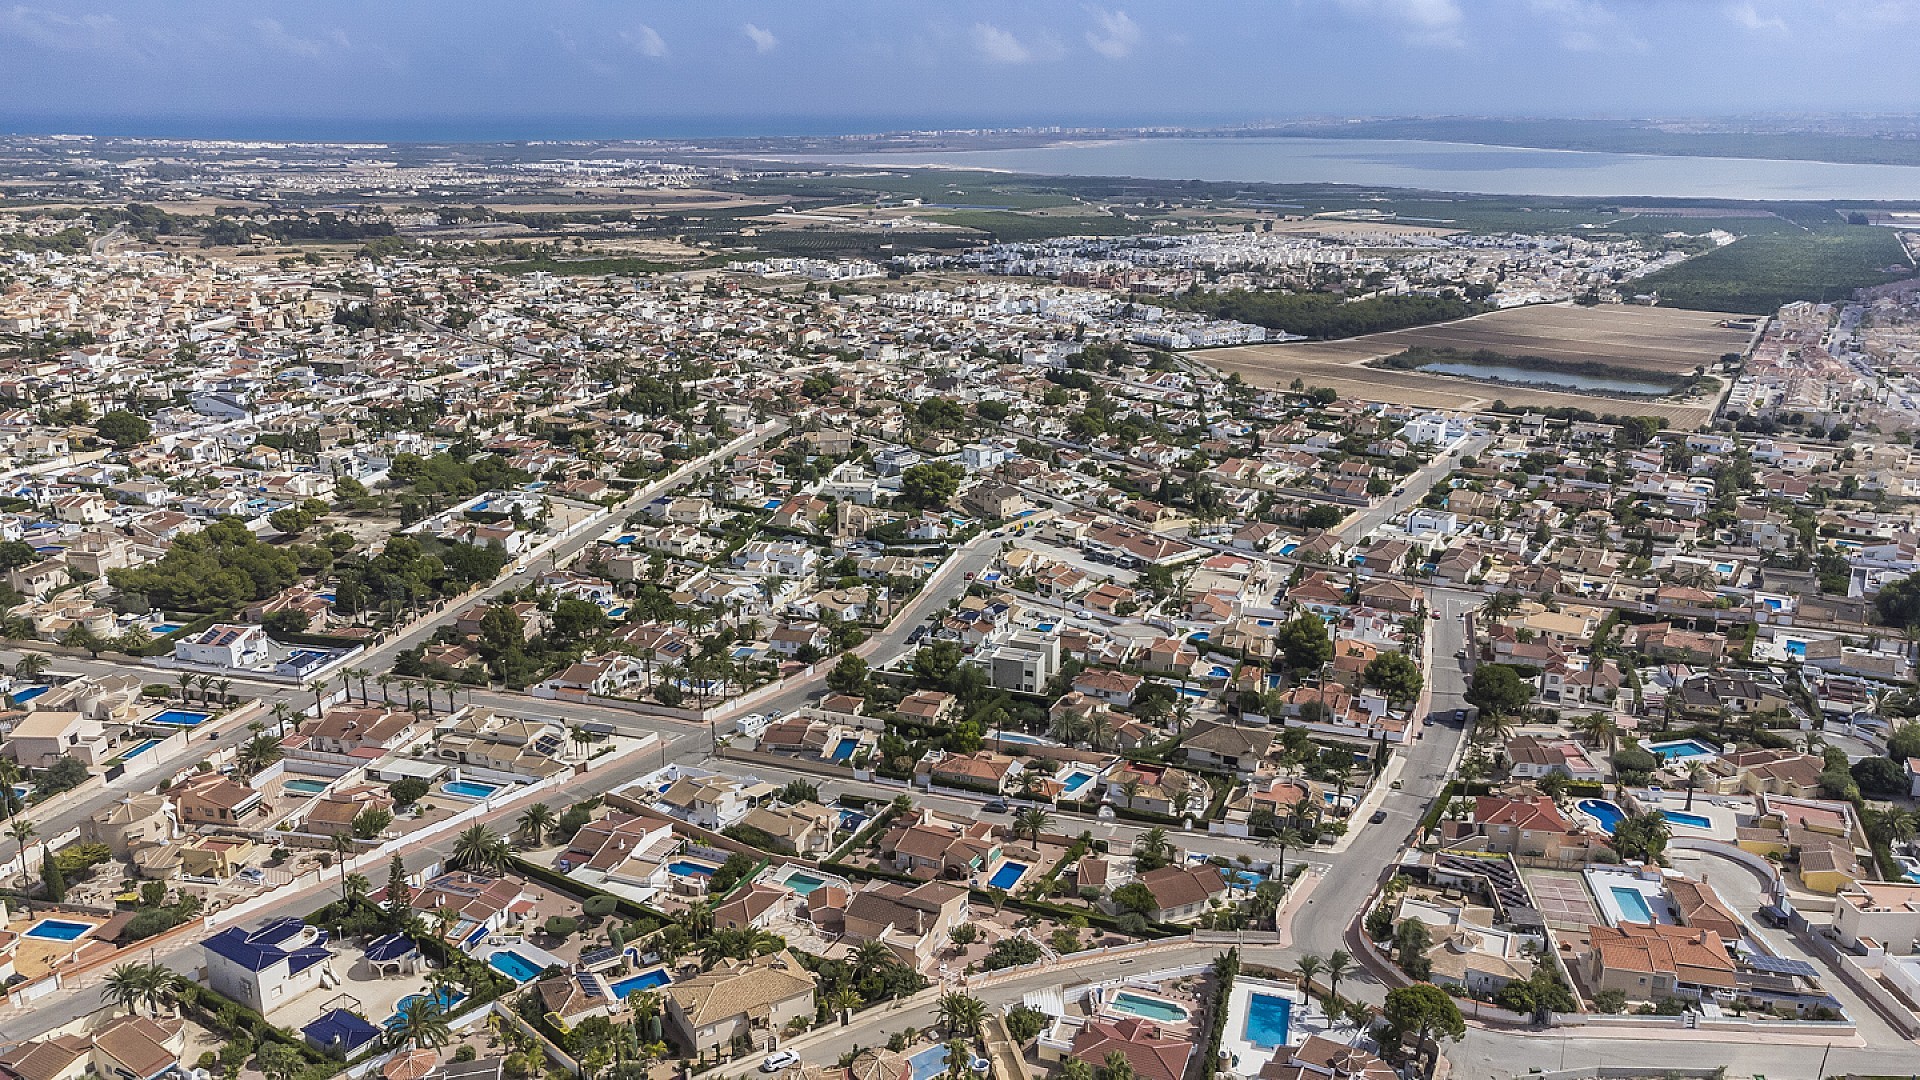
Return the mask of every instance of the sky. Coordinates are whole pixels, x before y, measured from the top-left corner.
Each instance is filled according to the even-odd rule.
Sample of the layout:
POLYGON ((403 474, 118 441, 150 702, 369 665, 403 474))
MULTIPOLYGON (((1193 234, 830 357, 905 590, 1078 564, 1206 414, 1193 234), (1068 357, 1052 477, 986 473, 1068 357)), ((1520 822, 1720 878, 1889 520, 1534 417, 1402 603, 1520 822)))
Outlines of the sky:
POLYGON ((1782 113, 1909 113, 1920 100, 1920 70, 1910 52, 1920 28, 1920 0, 945 0, 141 0, 0 0, 0 130, 317 137, 557 138, 822 133, 970 126, 1228 124, 1307 116, 1462 115, 1691 117, 1782 113))

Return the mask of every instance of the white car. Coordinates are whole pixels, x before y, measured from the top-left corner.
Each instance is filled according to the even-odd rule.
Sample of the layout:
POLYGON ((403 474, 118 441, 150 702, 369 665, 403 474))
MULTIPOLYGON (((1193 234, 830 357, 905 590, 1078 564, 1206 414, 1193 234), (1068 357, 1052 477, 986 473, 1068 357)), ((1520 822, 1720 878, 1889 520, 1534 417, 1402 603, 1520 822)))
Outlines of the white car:
POLYGON ((765 1057, 760 1065, 760 1071, 767 1073, 775 1073, 799 1063, 800 1059, 798 1054, 791 1050, 779 1050, 765 1057))

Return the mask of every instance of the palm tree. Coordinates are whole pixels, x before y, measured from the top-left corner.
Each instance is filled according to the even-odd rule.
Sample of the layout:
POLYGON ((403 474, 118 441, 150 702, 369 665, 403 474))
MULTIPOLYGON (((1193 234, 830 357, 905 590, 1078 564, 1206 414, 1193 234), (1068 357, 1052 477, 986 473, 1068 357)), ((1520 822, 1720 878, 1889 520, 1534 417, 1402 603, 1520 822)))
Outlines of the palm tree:
MULTIPOLYGON (((37 830, 33 823, 23 818, 13 819, 7 833, 19 844, 19 860, 23 878, 26 871, 25 847, 37 834, 37 830)), ((30 893, 23 891, 23 895, 30 897, 30 893)))
POLYGON ((1051 825, 1051 817, 1044 809, 1034 808, 1015 813, 1013 820, 1013 831, 1016 838, 1023 833, 1029 836, 1037 848, 1041 833, 1051 825))
POLYGON ((1329 1002, 1338 1001, 1337 988, 1340 978, 1352 970, 1352 957, 1347 951, 1336 949, 1328 955, 1325 965, 1325 972, 1328 979, 1328 991, 1327 998, 1329 1002))
POLYGON ((510 857, 510 852, 505 842, 484 824, 474 824, 462 832, 457 839, 451 861, 455 868, 496 873, 504 872, 510 857))
POLYGON ((147 965, 130 962, 115 966, 105 980, 103 986, 103 997, 109 1006, 125 1006, 133 1013, 146 996, 145 988, 147 965))
POLYGON ((289 703, 282 701, 274 703, 271 713, 278 725, 278 735, 284 738, 288 724, 294 720, 296 712, 289 703))
POLYGON ((856 972, 863 973, 880 969, 893 960, 893 954, 885 945, 877 941, 870 940, 861 944, 850 957, 856 972))
POLYGON ((210 674, 197 675, 195 681, 199 689, 202 702, 211 702, 211 691, 216 681, 216 677, 210 674))
POLYGON ((1274 879, 1285 882, 1285 862, 1287 850, 1299 840, 1298 834, 1288 828, 1277 828, 1273 834, 1261 837, 1259 843, 1261 847, 1275 850, 1277 854, 1274 879))
POLYGON ((342 895, 343 905, 348 914, 357 911, 366 901, 371 892, 371 882, 364 876, 357 873, 344 875, 342 883, 342 895))
POLYGON ((1685 786, 1687 794, 1685 805, 1685 811, 1691 812, 1695 790, 1704 779, 1707 771, 1703 763, 1695 761, 1688 764, 1685 771, 1685 786))
POLYGON ((543 839, 556 825, 558 819, 552 809, 542 802, 534 804, 526 809, 520 816, 517 823, 518 829, 533 847, 539 847, 543 839))
POLYGON ((842 1026, 847 1026, 850 1022, 851 1012, 864 1004, 861 996, 850 987, 843 987, 830 995, 827 1002, 829 1009, 840 1013, 842 1026))
POLYGON ((390 688, 398 678, 390 673, 381 673, 374 681, 381 688, 383 704, 390 701, 390 688))
POLYGON ((959 992, 952 992, 940 996, 937 1006, 939 1017, 950 1035, 963 1035, 970 1036, 977 1031, 985 1015, 985 1006, 981 1000, 959 992))
POLYGON ((416 1048, 438 1049, 447 1045, 452 1037, 445 1013, 437 1002, 427 996, 412 996, 397 1013, 397 1021, 392 1028, 392 1038, 416 1048))
POLYGON ((191 700, 191 688, 194 682, 194 676, 190 673, 181 673, 176 680, 180 688, 182 701, 187 702, 191 700))
POLYGON ((1300 957, 1296 964, 1303 996, 1310 1003, 1313 996, 1313 979, 1322 969, 1322 959, 1311 952, 1300 957))
POLYGON ((1616 725, 1611 715, 1604 712, 1594 712, 1578 718, 1573 722, 1576 730, 1587 737, 1591 746, 1610 748, 1616 731, 1616 725))
POLYGON ((223 704, 231 702, 230 693, 232 682, 230 679, 221 678, 215 681, 215 686, 223 704))
POLYGON ((22 777, 22 771, 19 765, 10 758, 0 758, 0 802, 4 803, 7 819, 11 821, 15 812, 16 803, 23 804, 13 790, 22 777))
POLYGON ((22 653, 20 658, 15 664, 12 672, 15 677, 21 679, 30 679, 37 676, 46 670, 50 664, 50 660, 46 655, 32 652, 22 653))
POLYGON ((315 679, 307 683, 305 689, 314 695, 316 706, 315 713, 316 717, 323 715, 325 708, 325 699, 330 685, 324 680, 315 679))

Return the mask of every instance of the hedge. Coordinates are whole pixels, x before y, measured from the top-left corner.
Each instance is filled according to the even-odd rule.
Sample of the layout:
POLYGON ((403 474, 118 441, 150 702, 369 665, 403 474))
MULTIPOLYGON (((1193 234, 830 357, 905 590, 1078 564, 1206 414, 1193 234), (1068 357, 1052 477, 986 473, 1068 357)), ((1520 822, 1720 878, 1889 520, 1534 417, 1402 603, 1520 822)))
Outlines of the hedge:
POLYGON ((1206 1076, 1217 1072, 1231 992, 1240 967, 1239 949, 1235 947, 1230 949, 1216 961, 1215 971, 1216 977, 1209 1005, 1208 1037, 1203 1065, 1206 1076))

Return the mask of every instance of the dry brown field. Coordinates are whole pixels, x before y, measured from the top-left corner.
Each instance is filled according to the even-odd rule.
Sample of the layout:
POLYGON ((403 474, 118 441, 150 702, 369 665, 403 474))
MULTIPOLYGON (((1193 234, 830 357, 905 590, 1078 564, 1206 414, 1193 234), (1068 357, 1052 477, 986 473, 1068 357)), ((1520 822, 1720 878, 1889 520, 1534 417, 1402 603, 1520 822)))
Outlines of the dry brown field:
POLYGON ((1679 375, 1716 363, 1723 353, 1745 351, 1748 332, 1716 325, 1737 316, 1719 313, 1623 306, 1542 305, 1501 311, 1448 323, 1329 342, 1278 344, 1206 350, 1189 356, 1225 373, 1236 372, 1257 386, 1287 386, 1296 378, 1311 386, 1326 386, 1355 399, 1447 409, 1484 409, 1496 401, 1536 408, 1570 407, 1605 413, 1664 416, 1674 427, 1694 428, 1711 416, 1712 399, 1654 401, 1519 387, 1439 375, 1366 367, 1367 362, 1418 346, 1537 356, 1679 375))

